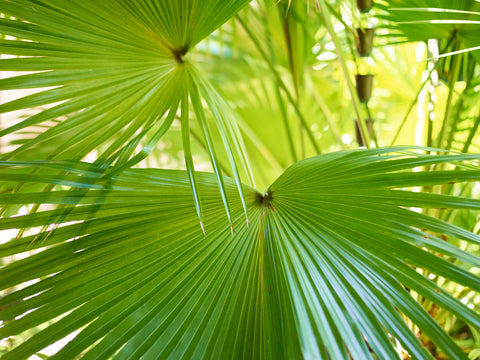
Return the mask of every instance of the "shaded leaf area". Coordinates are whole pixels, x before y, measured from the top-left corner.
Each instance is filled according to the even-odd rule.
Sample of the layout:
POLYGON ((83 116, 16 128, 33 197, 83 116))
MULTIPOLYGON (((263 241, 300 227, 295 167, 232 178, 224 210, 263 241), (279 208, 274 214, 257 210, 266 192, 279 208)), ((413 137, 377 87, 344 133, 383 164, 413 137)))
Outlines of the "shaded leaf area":
POLYGON ((56 320, 3 357, 7 359, 23 359, 80 328, 80 333, 52 358, 69 359, 82 354, 84 359, 114 358, 206 358, 287 359, 300 358, 347 359, 398 358, 396 340, 416 359, 432 358, 406 323, 406 317, 419 327, 449 358, 466 359, 466 355, 412 296, 411 291, 420 294, 476 327, 480 327, 480 316, 417 271, 423 269, 480 292, 480 278, 466 269, 480 266, 480 259, 441 239, 440 234, 480 245, 479 236, 435 218, 411 211, 409 207, 429 208, 480 209, 480 200, 456 196, 408 191, 411 187, 478 180, 480 171, 475 162, 463 167, 461 161, 478 161, 480 155, 421 155, 402 148, 336 152, 304 160, 287 169, 263 195, 246 185, 243 189, 251 223, 246 225, 235 181, 225 179, 226 192, 230 198, 235 234, 231 234, 215 174, 196 173, 204 210, 206 237, 199 229, 187 173, 183 171, 135 169, 107 178, 101 176, 103 171, 88 164, 50 162, 31 164, 3 162, 0 179, 60 185, 57 191, 0 195, 1 203, 31 203, 58 204, 59 208, 0 220, 0 229, 30 228, 31 233, 0 246, 0 254, 8 264, 0 270, 1 289, 7 289, 25 283, 0 299, 1 337, 15 335, 51 320, 56 320), (454 162, 459 170, 413 171, 429 165, 454 162), (19 170, 28 165, 45 169, 41 174, 26 176, 19 170), (34 254, 22 260, 12 260, 9 256, 35 250, 34 254), (61 226, 39 232, 38 227, 53 224, 61 226), (463 262, 461 267, 448 260, 454 258, 463 262), (62 167, 65 175, 54 175, 62 167))
POLYGON ((429 39, 444 39, 441 47, 445 53, 462 50, 473 49, 472 54, 475 58, 477 62, 480 62, 480 52, 478 48, 480 45, 480 38, 479 34, 480 26, 480 3, 476 1, 466 0, 448 1, 450 0, 439 0, 434 2, 426 0, 419 1, 407 0, 388 0, 383 4, 375 4, 381 9, 387 10, 384 14, 379 14, 379 17, 389 20, 394 24, 389 27, 394 31, 395 35, 402 35, 409 41, 425 41, 429 39))

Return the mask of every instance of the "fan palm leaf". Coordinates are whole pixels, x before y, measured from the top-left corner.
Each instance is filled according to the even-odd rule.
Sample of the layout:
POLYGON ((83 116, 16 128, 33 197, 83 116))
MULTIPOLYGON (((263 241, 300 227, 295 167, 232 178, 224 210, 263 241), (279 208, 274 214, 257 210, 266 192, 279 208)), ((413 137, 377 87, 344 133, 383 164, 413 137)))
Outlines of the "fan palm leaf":
MULTIPOLYGON (((200 118, 213 117, 216 131, 221 134, 239 190, 241 190, 239 171, 236 164, 240 161, 248 177, 245 154, 239 131, 229 117, 218 115, 226 113, 217 94, 185 58, 188 51, 242 8, 249 0, 233 1, 153 1, 149 0, 133 2, 117 0, 69 2, 56 0, 34 1, 24 0, 18 1, 2 0, 1 11, 8 16, 0 19, 0 32, 14 38, 0 40, 2 53, 17 57, 0 60, 0 70, 34 72, 0 80, 0 90, 43 88, 48 89, 0 105, 0 113, 43 106, 50 107, 0 131, 1 137, 53 120, 63 120, 9 153, 2 155, 2 159, 81 159, 94 149, 99 150, 96 164, 106 168, 114 163, 116 171, 133 166, 147 156, 181 111, 185 160, 190 175, 198 216, 202 220, 200 200, 195 189, 194 167, 190 145, 188 109, 194 96, 195 112, 200 118), (47 141, 56 141, 57 145, 51 153, 38 155, 38 148, 47 141), (146 143, 142 151, 134 153, 142 140, 146 143), (203 106, 201 100, 208 104, 209 111, 203 106)), ((219 166, 207 124, 204 120, 200 127, 206 139, 214 170, 217 174, 228 214, 228 201, 223 188, 219 166)))
POLYGON ((76 337, 52 358, 85 358, 213 358, 286 359, 297 358, 344 359, 399 358, 397 342, 416 359, 432 358, 406 323, 404 316, 418 326, 449 358, 466 359, 466 355, 412 296, 411 291, 420 294, 475 327, 480 327, 480 316, 415 269, 423 269, 480 292, 480 278, 468 269, 480 268, 480 259, 441 239, 440 235, 480 245, 479 236, 435 218, 412 211, 410 207, 429 208, 480 209, 480 201, 468 198, 408 191, 410 187, 479 180, 478 155, 422 155, 405 148, 337 152, 303 160, 286 170, 263 194, 248 186, 243 188, 250 216, 250 227, 243 220, 241 203, 234 180, 225 178, 235 232, 232 236, 215 175, 197 172, 196 176, 204 211, 206 237, 198 230, 187 171, 134 169, 106 178, 103 170, 90 164, 58 161, 32 163, 2 162, 1 180, 60 185, 56 191, 0 195, 1 203, 28 203, 61 204, 65 207, 0 220, 0 228, 30 228, 30 233, 0 246, 0 253, 7 265, 0 269, 1 289, 22 285, 1 299, 2 337, 18 334, 45 323, 41 330, 3 357, 21 360, 76 331, 76 337), (411 172, 421 167, 446 162, 457 164, 457 170, 411 172), (42 173, 27 176, 21 171, 24 166, 42 167, 42 173), (34 252, 29 258, 14 260, 9 257, 29 250, 34 252), (39 233, 38 227, 53 224, 62 226, 39 233), (463 265, 456 265, 448 259, 458 259, 463 265), (59 168, 69 175, 56 175, 59 168))

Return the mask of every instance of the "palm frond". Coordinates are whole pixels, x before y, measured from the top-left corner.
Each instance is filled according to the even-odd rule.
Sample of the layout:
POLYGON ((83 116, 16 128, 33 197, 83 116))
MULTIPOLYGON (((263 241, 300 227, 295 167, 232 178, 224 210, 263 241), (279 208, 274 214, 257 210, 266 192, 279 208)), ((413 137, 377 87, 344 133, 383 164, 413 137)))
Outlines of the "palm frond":
MULTIPOLYGON (((0 70, 34 72, 0 80, 0 90, 47 88, 43 91, 0 105, 0 113, 43 106, 49 108, 0 131, 2 137, 53 120, 61 120, 57 124, 8 153, 2 155, 2 159, 82 159, 93 150, 98 150, 97 165, 106 168, 115 165, 117 172, 134 165, 146 157, 169 128, 177 113, 182 109, 182 125, 187 127, 183 142, 187 165, 193 175, 187 118, 192 96, 196 99, 195 114, 205 118, 201 101, 209 101, 211 112, 218 113, 215 103, 221 102, 216 92, 208 86, 185 56, 190 49, 240 10, 249 0, 172 1, 166 0, 157 1, 147 0, 133 2, 120 0, 66 2, 57 0, 29 1, 3 0, 1 11, 8 16, 0 19, 0 32, 14 38, 0 40, 2 53, 18 57, 0 60, 0 70), (36 153, 47 141, 54 144, 49 154, 36 153), (142 151, 135 153, 141 141, 145 144, 142 151)), ((241 163, 241 169, 247 169, 247 161, 239 131, 229 118, 213 116, 214 122, 223 139, 239 189, 241 184, 237 164, 241 163)), ((226 201, 225 205, 228 213, 228 203, 221 185, 221 172, 217 159, 214 155, 211 159, 226 201)), ((200 128, 206 138, 209 153, 215 152, 208 130, 203 124, 200 128)), ((199 198, 194 190, 200 220, 202 218, 199 198)), ((196 180, 192 177, 193 189, 196 180)))
POLYGON ((480 51, 477 50, 480 43, 479 31, 480 27, 480 3, 468 0, 450 1, 441 0, 433 2, 425 0, 421 1, 404 0, 398 1, 389 0, 384 3, 377 6, 386 11, 378 16, 392 22, 391 29, 399 35, 405 37, 410 41, 425 41, 429 39, 441 39, 448 41, 457 38, 462 41, 461 50, 466 51, 470 51, 477 61, 480 62, 480 51))
POLYGON ((432 358, 413 333, 405 318, 420 328, 449 358, 468 359, 464 353, 414 298, 413 293, 420 294, 474 327, 480 327, 480 316, 415 269, 423 269, 479 292, 480 279, 472 270, 480 267, 480 259, 445 240, 440 236, 480 245, 479 236, 438 219, 415 212, 409 207, 430 208, 480 209, 480 201, 476 199, 410 191, 412 187, 479 180, 478 155, 423 155, 409 149, 399 148, 337 152, 304 160, 289 168, 262 194, 247 186, 242 187, 250 217, 250 227, 242 220, 243 208, 234 180, 226 178, 224 183, 231 207, 231 220, 236 232, 232 237, 228 220, 223 215, 223 203, 214 174, 195 173, 204 212, 206 236, 198 229, 187 171, 134 169, 106 178, 102 169, 90 164, 57 161, 40 163, 1 162, 0 180, 50 184, 61 188, 49 193, 37 192, 0 195, 1 203, 22 203, 62 204, 60 208, 0 220, 0 229, 29 228, 31 233, 0 246, 0 253, 6 265, 0 270, 1 289, 24 284, 0 299, 1 337, 19 334, 41 324, 45 324, 39 332, 4 356, 6 360, 25 358, 77 330, 78 335, 52 358, 69 359, 82 354, 84 359, 115 358, 243 358, 256 359, 329 358, 342 359, 399 358, 397 342, 414 358, 432 358), (428 165, 453 162, 456 169, 439 171, 416 171, 428 165), (44 169, 41 173, 26 176, 24 166, 44 169), (24 260, 9 257, 30 250, 33 254, 24 260), (53 224, 61 225, 40 234, 36 228, 53 224), (59 176, 58 169, 69 174, 59 176), (449 260, 457 258, 461 266, 449 260))

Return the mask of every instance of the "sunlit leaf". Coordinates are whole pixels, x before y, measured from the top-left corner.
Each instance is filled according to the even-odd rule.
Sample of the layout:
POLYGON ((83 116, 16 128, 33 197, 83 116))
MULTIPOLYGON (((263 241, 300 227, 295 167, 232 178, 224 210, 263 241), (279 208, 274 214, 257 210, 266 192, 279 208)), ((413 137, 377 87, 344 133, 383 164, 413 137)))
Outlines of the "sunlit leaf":
MULTIPOLYGON (((461 49, 470 49, 477 62, 480 61, 480 52, 476 49, 480 44, 480 4, 478 1, 464 0, 452 1, 442 0, 433 1, 424 0, 420 1, 406 0, 388 0, 383 3, 376 6, 387 11, 378 16, 387 19, 392 22, 391 28, 393 32, 405 37, 410 41, 426 41, 429 39, 442 39, 444 47, 448 41, 454 41, 458 38, 463 42, 461 49)), ((447 50, 446 53, 451 51, 447 50)))
MULTIPOLYGON (((6 136, 53 120, 59 123, 26 141, 9 153, 0 155, 4 159, 81 159, 93 150, 99 150, 95 164, 105 168, 115 164, 117 171, 133 166, 147 156, 166 132, 182 107, 182 125, 186 126, 183 144, 188 167, 193 171, 190 149, 190 134, 187 120, 188 114, 190 91, 195 88, 196 115, 203 114, 208 110, 200 106, 202 100, 217 101, 218 94, 208 86, 185 56, 191 48, 225 22, 247 4, 248 0, 171 1, 161 0, 126 1, 122 0, 91 1, 31 0, 3 0, 1 10, 7 17, 0 18, 0 32, 11 37, 0 41, 2 53, 17 57, 0 59, 0 70, 33 72, 0 80, 0 90, 38 89, 42 91, 0 105, 0 113, 44 106, 44 110, 0 131, 0 136, 6 136), (138 152, 137 147, 142 145, 143 149, 138 152)), ((246 158, 239 132, 235 124, 224 125, 232 119, 213 116, 217 130, 225 140, 224 145, 231 159, 232 170, 240 190, 240 176, 237 169, 238 161, 245 168, 246 158)), ((212 156, 212 163, 221 185, 221 174, 217 158, 212 156)), ((201 220, 201 208, 198 196, 193 192, 201 220)), ((215 153, 214 143, 208 142, 208 152, 215 153)), ((209 137, 206 126, 200 126, 204 136, 209 137)), ((225 198, 225 205, 228 214, 228 203, 225 192, 220 188, 225 198)), ((219 111, 214 105, 210 105, 210 112, 219 111)), ((195 190, 195 179, 192 177, 192 189, 195 190)), ((245 178, 250 174, 241 173, 245 178)))

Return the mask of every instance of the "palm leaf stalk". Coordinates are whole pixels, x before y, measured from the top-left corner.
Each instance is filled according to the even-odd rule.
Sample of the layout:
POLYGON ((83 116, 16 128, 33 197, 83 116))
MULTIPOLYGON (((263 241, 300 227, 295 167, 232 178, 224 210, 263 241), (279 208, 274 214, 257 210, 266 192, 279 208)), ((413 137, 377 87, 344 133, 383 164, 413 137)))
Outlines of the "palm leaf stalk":
POLYGON ((360 103, 359 99, 347 67, 344 53, 338 37, 334 30, 330 15, 328 4, 323 0, 318 0, 318 16, 321 16, 324 21, 332 41, 335 45, 335 50, 342 69, 345 80, 352 100, 352 104, 358 121, 361 139, 363 144, 369 149, 371 141, 365 119, 361 116, 360 103))
POLYGON ((237 16, 236 19, 247 33, 249 37, 254 43, 257 50, 261 53, 262 57, 267 63, 275 78, 279 87, 284 91, 290 103, 293 107, 303 129, 306 133, 309 141, 317 154, 321 153, 320 149, 308 125, 306 120, 292 94, 288 89, 275 67, 270 58, 266 52, 262 47, 259 41, 253 32, 249 28, 242 19, 241 16, 237 16))

